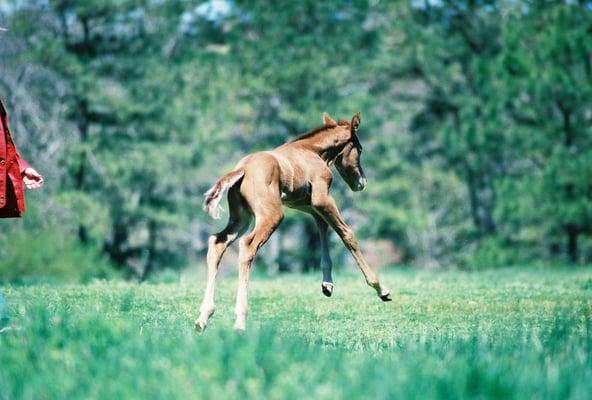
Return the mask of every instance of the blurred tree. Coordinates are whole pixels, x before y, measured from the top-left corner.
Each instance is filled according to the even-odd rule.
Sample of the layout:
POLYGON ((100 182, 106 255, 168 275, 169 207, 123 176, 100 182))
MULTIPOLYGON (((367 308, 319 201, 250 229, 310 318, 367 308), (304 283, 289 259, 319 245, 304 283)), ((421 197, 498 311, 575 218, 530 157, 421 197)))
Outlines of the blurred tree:
POLYGON ((499 52, 500 8, 495 1, 470 1, 444 2, 440 5, 429 3, 412 11, 414 23, 409 25, 406 35, 410 64, 406 66, 427 88, 423 109, 414 118, 411 128, 416 134, 410 158, 422 161, 431 158, 439 161, 446 168, 451 168, 466 184, 470 214, 477 236, 492 234, 496 232, 496 223, 493 217, 496 201, 495 181, 504 173, 506 151, 512 150, 507 144, 507 128, 500 113, 502 99, 497 97, 495 88, 498 83, 495 60, 499 52), (430 25, 430 29, 421 29, 424 24, 430 25))
MULTIPOLYGON (((37 2, 19 8, 12 18, 13 26, 29 38, 32 56, 67 82, 67 91, 64 101, 67 105, 67 116, 76 130, 76 141, 70 142, 62 161, 67 169, 60 195, 60 201, 79 211, 75 213, 79 224, 78 237, 84 243, 91 241, 103 242, 112 261, 129 267, 131 257, 137 258, 134 274, 142 276, 149 271, 155 260, 162 230, 182 224, 182 205, 176 203, 185 197, 178 194, 187 188, 188 167, 193 156, 187 149, 189 130, 180 130, 179 111, 169 112, 175 91, 181 84, 177 72, 169 69, 175 56, 171 42, 176 39, 182 9, 177 1, 155 5, 140 1, 109 1, 91 2, 51 1, 48 8, 37 2), (110 218, 108 232, 93 232, 93 226, 102 224, 97 218, 110 218)), ((182 112, 185 121, 191 118, 186 107, 182 112)))
MULTIPOLYGON (((191 259, 191 248, 204 252, 205 237, 223 223, 209 222, 199 210, 201 194, 245 153, 277 146, 293 136, 320 125, 323 110, 340 119, 362 111, 363 160, 369 180, 367 191, 353 195, 337 177, 334 184, 347 221, 367 240, 388 239, 398 246, 396 254, 380 256, 423 265, 496 265, 566 257, 572 263, 592 258, 591 221, 591 45, 590 32, 592 7, 588 1, 523 2, 484 0, 391 2, 361 1, 258 2, 221 0, 124 1, 10 0, 0 7, 0 23, 10 30, 0 34, 0 86, 13 112, 17 141, 29 143, 22 150, 41 162, 48 179, 44 205, 35 200, 26 220, 9 226, 34 232, 61 231, 56 237, 76 236, 84 246, 98 248, 130 275, 142 278, 152 271, 186 265, 191 259)), ((262 255, 271 270, 308 270, 318 266, 318 254, 312 250, 317 235, 313 220, 289 212, 276 239, 262 255)), ((345 254, 339 246, 338 260, 345 254)))
POLYGON ((569 260, 574 263, 580 260, 578 241, 580 235, 592 233, 592 41, 592 10, 589 5, 567 4, 562 1, 549 4, 532 4, 530 8, 516 7, 512 8, 503 37, 504 54, 502 60, 505 71, 507 110, 516 126, 515 131, 520 137, 521 156, 516 159, 523 167, 513 183, 507 186, 513 190, 504 197, 511 203, 524 203, 508 207, 502 217, 511 220, 520 219, 524 228, 539 226, 542 236, 538 238, 554 253, 567 254, 569 260))

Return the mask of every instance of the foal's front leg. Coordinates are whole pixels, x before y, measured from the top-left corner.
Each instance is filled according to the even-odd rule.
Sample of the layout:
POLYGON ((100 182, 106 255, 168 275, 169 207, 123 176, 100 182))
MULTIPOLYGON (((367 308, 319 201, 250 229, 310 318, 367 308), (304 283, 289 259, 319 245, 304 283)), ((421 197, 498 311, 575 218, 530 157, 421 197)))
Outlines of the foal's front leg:
POLYGON ((365 278, 368 285, 375 289, 379 297, 384 301, 392 301, 391 295, 389 290, 381 284, 378 278, 365 259, 362 254, 357 240, 353 231, 343 220, 333 198, 326 192, 315 193, 313 189, 313 205, 315 209, 331 226, 335 230, 355 259, 365 278))
POLYGON ((323 274, 323 279, 321 287, 324 295, 328 297, 331 297, 333 291, 334 285, 332 277, 332 268, 333 266, 329 251, 328 236, 328 224, 322 217, 317 214, 313 213, 319 231, 321 250, 321 266, 323 274))

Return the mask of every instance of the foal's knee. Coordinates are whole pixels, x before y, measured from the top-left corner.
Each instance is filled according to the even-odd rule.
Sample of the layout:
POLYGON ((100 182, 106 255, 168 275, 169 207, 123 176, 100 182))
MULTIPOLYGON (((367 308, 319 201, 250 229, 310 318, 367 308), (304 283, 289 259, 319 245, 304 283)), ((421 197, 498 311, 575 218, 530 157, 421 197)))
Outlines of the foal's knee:
POLYGON ((315 195, 314 192, 311 198, 311 204, 313 208, 319 211, 326 211, 330 206, 330 204, 325 196, 315 195))
POLYGON ((351 249, 355 250, 359 248, 359 244, 355 235, 352 229, 348 227, 346 227, 342 233, 341 237, 342 237, 343 242, 351 249))

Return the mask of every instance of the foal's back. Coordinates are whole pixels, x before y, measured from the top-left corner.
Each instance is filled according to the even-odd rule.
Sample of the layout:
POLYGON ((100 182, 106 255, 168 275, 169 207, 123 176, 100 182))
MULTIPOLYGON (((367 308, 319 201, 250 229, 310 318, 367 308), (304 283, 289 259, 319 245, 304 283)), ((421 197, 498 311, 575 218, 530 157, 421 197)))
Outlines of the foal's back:
POLYGON ((253 191, 260 192, 259 189, 252 190, 253 186, 259 188, 277 185, 279 189, 279 195, 283 203, 288 206, 303 206, 310 201, 310 183, 320 176, 324 176, 331 173, 327 166, 317 154, 295 143, 288 143, 269 151, 256 152, 238 163, 246 171, 241 187, 241 192, 249 198, 248 193, 253 191))

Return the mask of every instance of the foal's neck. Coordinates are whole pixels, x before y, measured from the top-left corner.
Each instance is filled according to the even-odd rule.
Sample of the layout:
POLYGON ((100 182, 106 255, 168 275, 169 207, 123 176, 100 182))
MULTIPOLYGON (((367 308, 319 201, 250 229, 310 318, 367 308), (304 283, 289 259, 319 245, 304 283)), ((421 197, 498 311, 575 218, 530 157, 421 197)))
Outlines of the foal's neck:
POLYGON ((304 148, 315 153, 320 157, 328 164, 334 162, 341 152, 349 139, 338 134, 332 129, 327 129, 311 137, 299 140, 294 143, 297 143, 304 148))

